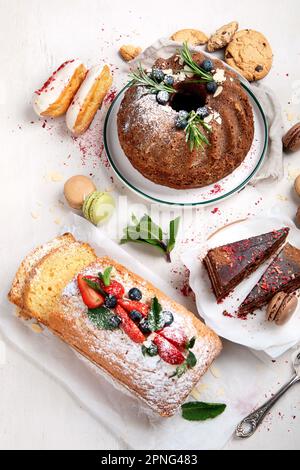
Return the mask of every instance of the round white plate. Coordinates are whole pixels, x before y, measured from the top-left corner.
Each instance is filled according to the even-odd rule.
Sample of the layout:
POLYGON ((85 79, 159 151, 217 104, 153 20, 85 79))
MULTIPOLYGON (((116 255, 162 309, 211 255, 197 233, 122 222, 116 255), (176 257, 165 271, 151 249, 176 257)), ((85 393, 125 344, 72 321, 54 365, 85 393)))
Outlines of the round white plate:
POLYGON ((212 290, 209 278, 202 261, 208 249, 268 232, 286 226, 291 228, 287 240, 292 244, 299 247, 299 231, 291 220, 283 216, 279 218, 275 217, 255 217, 240 223, 229 226, 218 232, 208 241, 206 246, 198 247, 189 250, 183 254, 182 259, 184 263, 190 271, 190 285, 195 294, 198 311, 207 324, 222 337, 234 342, 259 350, 263 350, 273 357, 280 355, 293 344, 300 340, 300 303, 297 311, 286 325, 278 326, 266 320, 266 308, 258 310, 253 314, 249 314, 245 320, 235 317, 224 316, 223 312, 226 311, 233 315, 239 306, 257 282, 271 261, 270 259, 257 269, 253 274, 238 285, 235 289, 222 303, 218 304, 212 290))
POLYGON ((106 116, 104 128, 104 142, 106 153, 114 171, 124 184, 141 196, 158 203, 170 205, 191 206, 212 204, 222 200, 239 191, 247 185, 259 169, 262 163, 266 152, 268 140, 268 129, 265 115, 261 106, 255 96, 245 83, 241 83, 249 97, 253 109, 254 119, 254 139, 250 150, 242 164, 232 173, 215 184, 201 188, 180 190, 159 185, 147 179, 133 167, 123 151, 119 142, 117 127, 117 113, 127 87, 123 88, 116 97, 109 109, 106 116))

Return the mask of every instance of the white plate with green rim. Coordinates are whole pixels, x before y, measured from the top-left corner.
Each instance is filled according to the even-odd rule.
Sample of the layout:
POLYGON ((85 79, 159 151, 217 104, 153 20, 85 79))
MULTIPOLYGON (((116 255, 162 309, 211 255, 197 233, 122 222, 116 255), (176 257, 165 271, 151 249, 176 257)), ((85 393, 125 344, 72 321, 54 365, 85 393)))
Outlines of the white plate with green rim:
POLYGON ((236 193, 242 189, 250 182, 261 166, 265 157, 268 143, 268 130, 266 118, 263 110, 259 102, 255 96, 245 83, 241 82, 241 85, 247 93, 253 109, 254 121, 254 137, 252 145, 246 157, 240 166, 232 173, 216 183, 201 188, 185 189, 181 190, 167 187, 155 183, 147 179, 133 167, 121 147, 118 136, 117 123, 117 117, 118 111, 127 87, 126 85, 118 94, 108 110, 105 121, 104 128, 104 145, 110 163, 116 174, 126 186, 139 195, 151 201, 167 205, 188 206, 203 206, 217 203, 236 193))

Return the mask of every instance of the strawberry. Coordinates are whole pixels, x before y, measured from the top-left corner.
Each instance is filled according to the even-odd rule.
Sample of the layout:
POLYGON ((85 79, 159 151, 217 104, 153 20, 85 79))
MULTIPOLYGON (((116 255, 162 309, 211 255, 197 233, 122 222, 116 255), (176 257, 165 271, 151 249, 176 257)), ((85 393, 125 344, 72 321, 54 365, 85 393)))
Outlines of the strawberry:
POLYGON ((139 301, 137 301, 126 299, 120 299, 119 298, 118 303, 122 307, 128 312, 135 310, 139 312, 145 317, 148 315, 149 310, 149 306, 146 304, 139 301))
POLYGON ((177 327, 166 327, 161 330, 157 332, 157 333, 166 339, 177 348, 181 350, 185 349, 188 342, 188 338, 184 331, 181 329, 177 327))
POLYGON ((181 352, 172 344, 166 339, 160 335, 156 334, 153 340, 153 342, 157 347, 159 356, 166 362, 173 365, 177 365, 182 364, 185 360, 185 358, 181 352))
POLYGON ((130 338, 133 341, 137 343, 143 343, 146 339, 144 335, 139 329, 138 327, 128 315, 126 311, 119 305, 118 304, 115 308, 115 312, 118 317, 121 318, 121 322, 120 326, 123 330, 130 338))
POLYGON ((88 279, 93 282, 97 283, 98 278, 97 278, 93 276, 85 276, 81 274, 80 273, 77 277, 78 288, 79 288, 83 301, 87 307, 92 309, 100 306, 104 303, 104 299, 102 295, 87 284, 84 278, 88 279))
POLYGON ((103 282, 101 280, 101 286, 104 291, 108 294, 115 296, 117 298, 122 298, 125 292, 124 288, 122 285, 122 284, 115 280, 112 280, 109 286, 105 286, 103 282))

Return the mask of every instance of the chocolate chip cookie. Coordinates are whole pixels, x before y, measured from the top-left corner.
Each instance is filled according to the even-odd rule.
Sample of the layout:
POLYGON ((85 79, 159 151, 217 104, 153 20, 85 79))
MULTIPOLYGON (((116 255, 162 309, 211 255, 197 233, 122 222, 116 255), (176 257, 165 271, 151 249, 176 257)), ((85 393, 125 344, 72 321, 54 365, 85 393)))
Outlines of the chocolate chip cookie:
POLYGON ((267 75, 271 68, 273 59, 273 55, 271 47, 268 41, 262 33, 249 29, 239 31, 234 35, 232 40, 226 48, 225 57, 226 62, 250 81, 253 81, 261 79, 267 75))
POLYGON ((207 43, 208 39, 208 38, 202 31, 194 29, 183 29, 174 33, 171 37, 171 39, 177 42, 188 42, 188 44, 193 45, 202 45, 207 43))
POLYGON ((213 52, 220 49, 225 47, 229 43, 236 32, 238 28, 238 22, 234 21, 232 22, 227 24, 218 29, 210 38, 207 44, 207 49, 209 52, 213 52))

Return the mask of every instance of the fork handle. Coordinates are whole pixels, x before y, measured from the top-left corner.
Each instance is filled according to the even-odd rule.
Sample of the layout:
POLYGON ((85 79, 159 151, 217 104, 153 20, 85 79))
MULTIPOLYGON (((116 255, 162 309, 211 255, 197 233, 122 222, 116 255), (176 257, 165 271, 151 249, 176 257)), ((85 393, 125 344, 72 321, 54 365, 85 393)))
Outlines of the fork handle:
POLYGON ((237 437, 243 438, 247 438, 253 435, 259 425, 263 420, 266 415, 273 406, 284 393, 293 385, 300 380, 300 376, 295 374, 290 381, 280 388, 280 390, 261 406, 244 418, 237 427, 235 433, 237 437))

